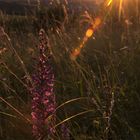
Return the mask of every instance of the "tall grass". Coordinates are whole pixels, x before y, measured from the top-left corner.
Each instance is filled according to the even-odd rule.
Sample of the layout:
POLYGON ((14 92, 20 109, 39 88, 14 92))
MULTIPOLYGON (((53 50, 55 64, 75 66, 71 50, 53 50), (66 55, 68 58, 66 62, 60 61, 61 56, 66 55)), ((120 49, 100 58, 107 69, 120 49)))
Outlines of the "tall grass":
MULTIPOLYGON (((66 12, 67 19, 60 22, 59 26, 54 22, 54 26, 46 22, 46 31, 49 38, 52 49, 53 61, 52 65, 55 73, 55 86, 54 86, 57 104, 56 111, 56 123, 54 127, 56 130, 56 140, 63 140, 61 132, 61 125, 64 124, 67 126, 71 139, 80 140, 131 140, 139 140, 140 136, 139 132, 140 128, 140 109, 139 111, 140 101, 139 89, 140 81, 140 66, 139 57, 140 49, 139 47, 140 43, 139 12, 135 12, 133 5, 130 14, 128 10, 126 10, 126 16, 118 17, 118 11, 117 7, 111 9, 104 21, 104 22, 96 32, 93 37, 89 38, 77 59, 74 61, 70 59, 70 55, 73 49, 77 48, 81 43, 87 29, 90 25, 90 23, 83 23, 84 17, 85 18, 83 10, 82 14, 73 15, 77 18, 66 12)), ((36 59, 38 55, 37 45, 39 42, 37 34, 37 30, 33 28, 34 20, 39 22, 38 17, 24 17, 21 18, 16 16, 8 17, 2 14, 1 19, 1 25, 6 29, 0 33, 0 72, 0 139, 5 140, 33 140, 31 126, 32 128, 31 109, 31 96, 28 87, 30 80, 30 76, 35 69, 36 59), (10 25, 12 20, 16 20, 16 24, 10 25), (21 21, 24 20, 23 25, 21 27, 21 21), (5 48, 6 51, 1 51, 5 48)), ((92 18, 96 17, 97 13, 88 12, 92 18)), ((43 25, 39 23, 39 29, 43 25)))

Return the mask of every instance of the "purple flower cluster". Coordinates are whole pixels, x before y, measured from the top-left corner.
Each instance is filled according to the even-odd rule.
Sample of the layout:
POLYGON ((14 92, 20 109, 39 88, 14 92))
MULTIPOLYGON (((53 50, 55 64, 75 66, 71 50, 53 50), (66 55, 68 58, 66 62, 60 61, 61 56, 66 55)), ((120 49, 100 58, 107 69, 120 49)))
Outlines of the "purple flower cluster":
POLYGON ((32 114, 31 112, 33 123, 33 135, 37 140, 42 139, 43 136, 46 135, 49 137, 53 137, 55 130, 53 127, 55 123, 55 113, 56 105, 55 97, 53 89, 54 81, 54 74, 52 68, 50 64, 50 56, 51 58, 50 52, 50 48, 47 36, 46 35, 44 30, 42 28, 39 33, 40 43, 38 46, 39 50, 39 60, 36 72, 33 76, 32 78, 33 80, 32 99, 32 114), (47 52, 47 56, 46 54, 47 52))
POLYGON ((67 125, 68 124, 63 123, 61 126, 62 139, 65 140, 70 140, 70 134, 69 129, 67 125))

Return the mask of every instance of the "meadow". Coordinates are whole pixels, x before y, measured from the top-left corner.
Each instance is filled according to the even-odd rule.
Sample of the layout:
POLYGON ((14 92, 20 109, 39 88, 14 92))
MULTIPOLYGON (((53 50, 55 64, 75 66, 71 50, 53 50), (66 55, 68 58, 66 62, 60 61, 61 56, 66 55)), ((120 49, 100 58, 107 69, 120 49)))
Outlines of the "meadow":
MULTIPOLYGON (((100 4, 96 10, 86 9, 82 9, 78 12, 69 10, 68 5, 62 4, 53 5, 49 8, 42 6, 31 15, 8 15, 2 12, 0 14, 0 101, 0 140, 87 140, 140 140, 140 81, 140 11, 139 13, 140 4, 138 0, 125 4, 122 8, 115 0, 111 3, 100 4), (34 119, 32 114, 33 98, 33 94, 30 89, 33 83, 32 77, 39 68, 41 48, 39 48, 40 44, 40 36, 39 32, 42 27, 45 30, 47 38, 46 45, 49 42, 51 58, 49 64, 52 67, 54 76, 54 85, 53 87, 55 99, 55 111, 46 118, 44 126, 45 132, 44 136, 36 138, 32 134, 32 127, 34 124, 34 119), (52 127, 56 131, 50 136, 47 124, 53 121, 51 116, 55 116, 55 122, 52 127), (95 31, 93 27, 97 28, 95 31), (96 21, 98 21, 96 26, 96 21)), ((48 57, 48 51, 44 54, 48 57)))

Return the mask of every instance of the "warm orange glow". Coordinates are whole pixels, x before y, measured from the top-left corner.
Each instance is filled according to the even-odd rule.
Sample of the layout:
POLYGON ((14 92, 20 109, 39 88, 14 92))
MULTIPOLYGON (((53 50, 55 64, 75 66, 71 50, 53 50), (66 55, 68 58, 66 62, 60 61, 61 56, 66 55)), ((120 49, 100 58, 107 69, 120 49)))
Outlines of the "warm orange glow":
POLYGON ((93 22, 92 28, 89 28, 86 32, 86 37, 90 38, 93 34, 94 33, 94 29, 95 31, 96 29, 101 23, 101 18, 98 17, 94 19, 96 20, 93 22))
POLYGON ((74 49, 74 50, 71 54, 70 58, 72 59, 70 60, 75 60, 80 53, 81 52, 81 48, 77 47, 79 48, 74 49))
POLYGON ((110 6, 112 4, 113 0, 108 0, 107 2, 107 6, 110 6))
POLYGON ((80 53, 81 53, 81 49, 82 49, 89 38, 92 37, 93 33, 94 35, 94 31, 96 31, 96 30, 101 23, 101 18, 97 17, 97 19, 96 17, 93 23, 91 28, 88 28, 83 39, 81 44, 80 45, 80 46, 75 49, 74 50, 71 54, 70 56, 71 60, 75 60, 80 53))
MULTIPOLYGON (((93 35, 98 29, 98 28, 102 23, 104 19, 104 15, 105 16, 102 12, 98 14, 100 15, 98 16, 94 19, 92 19, 92 16, 90 19, 91 27, 87 29, 85 35, 82 40, 82 43, 72 52, 70 58, 71 56, 72 61, 73 59, 74 61, 81 52, 81 50, 85 45, 89 38, 93 36, 93 35)), ((118 10, 119 18, 121 17, 122 13, 125 9, 125 6, 129 4, 127 3, 131 1, 129 0, 104 0, 103 5, 104 6, 103 9, 107 9, 114 3, 116 6, 117 4, 118 10)), ((132 24, 129 20, 125 20, 125 22, 127 25, 131 25, 132 24)), ((137 4, 138 6, 138 0, 135 0, 137 4)), ((137 10, 138 12, 138 9, 137 10)))
MULTIPOLYGON (((70 55, 71 60, 75 60, 81 52, 81 50, 85 45, 85 44, 88 40, 89 38, 93 36, 94 32, 97 30, 100 25, 101 23, 102 25, 102 21, 103 15, 99 15, 101 16, 96 17, 91 24, 91 27, 87 29, 84 37, 83 38, 82 43, 78 46, 80 47, 75 48, 71 54, 70 55)), ((103 6, 108 7, 112 4, 113 0, 106 0, 105 3, 105 5, 103 6)))
POLYGON ((101 23, 101 18, 97 17, 97 19, 96 17, 93 25, 93 29, 96 29, 101 23))
POLYGON ((74 57, 75 56, 79 55, 80 51, 80 49, 78 48, 76 48, 73 53, 74 57))
POLYGON ((70 56, 71 60, 75 60, 77 57, 81 52, 81 50, 84 46, 88 39, 88 37, 86 35, 83 39, 82 44, 81 42, 80 46, 73 50, 73 51, 70 56))
POLYGON ((122 10, 123 6, 122 8, 123 0, 120 0, 119 7, 119 19, 120 19, 122 11, 122 10))
POLYGON ((80 53, 80 49, 78 52, 77 49, 75 49, 71 54, 70 56, 71 60, 75 60, 80 53))
POLYGON ((88 29, 86 32, 86 37, 88 37, 88 38, 92 36, 93 34, 93 29, 88 29))

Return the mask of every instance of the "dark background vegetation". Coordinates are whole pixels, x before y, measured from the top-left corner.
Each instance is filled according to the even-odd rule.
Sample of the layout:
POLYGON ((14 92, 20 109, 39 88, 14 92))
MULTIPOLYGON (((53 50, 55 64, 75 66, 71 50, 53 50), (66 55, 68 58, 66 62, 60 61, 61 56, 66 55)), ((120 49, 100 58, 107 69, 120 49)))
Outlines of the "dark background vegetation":
MULTIPOLYGON (((105 17, 104 22, 97 31, 86 43, 77 60, 73 61, 69 57, 71 52, 74 48, 79 46, 87 28, 89 27, 91 23, 86 21, 85 10, 94 19, 98 14, 100 7, 91 2, 92 3, 59 3, 54 3, 51 5, 42 5, 38 8, 37 3, 28 4, 21 1, 14 2, 0 1, 0 25, 2 26, 9 37, 0 35, 0 96, 7 101, 6 102, 0 101, 0 140, 32 140, 31 125, 26 119, 31 119, 30 113, 31 111, 31 97, 29 91, 26 87, 27 81, 26 69, 31 76, 35 69, 37 54, 38 34, 39 28, 44 28, 50 40, 53 56, 53 64, 55 75, 55 92, 57 99, 57 106, 73 99, 77 99, 67 104, 57 110, 57 123, 76 114, 79 114, 66 122, 70 128, 71 139, 78 140, 140 140, 140 94, 139 92, 140 80, 140 17, 139 10, 140 6, 133 3, 128 4, 128 6, 119 20, 118 14, 118 8, 115 4, 108 14, 104 14, 105 17), (19 115, 14 109, 15 108, 23 114, 23 116, 19 115), (79 113, 87 111, 87 113, 80 115, 79 113), (114 101, 113 106, 110 103, 114 101), (6 51, 2 51, 4 47, 6 51), (108 123, 108 118, 111 121, 108 123), (8 102, 12 107, 7 104, 8 102), (108 131, 105 130, 109 127, 108 131)), ((61 132, 59 126, 57 129, 58 133, 61 132)), ((59 135, 58 139, 62 140, 59 135)))

